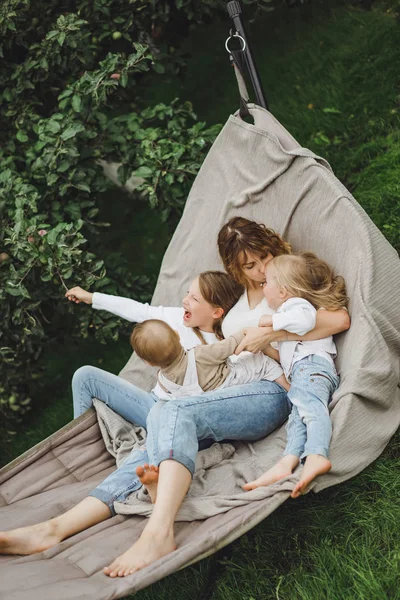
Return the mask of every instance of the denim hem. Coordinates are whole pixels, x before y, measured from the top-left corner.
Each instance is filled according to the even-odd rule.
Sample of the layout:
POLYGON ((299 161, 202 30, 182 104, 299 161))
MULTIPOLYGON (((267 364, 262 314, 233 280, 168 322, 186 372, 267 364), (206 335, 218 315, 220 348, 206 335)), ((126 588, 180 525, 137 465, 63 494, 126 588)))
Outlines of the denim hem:
POLYGON ((158 466, 165 460, 174 460, 178 462, 187 468, 190 472, 193 478, 195 468, 195 464, 193 460, 186 455, 180 452, 175 451, 172 449, 162 452, 158 452, 158 466))
POLYGON ((289 449, 285 449, 283 453, 283 456, 292 455, 297 456, 299 459, 301 456, 303 451, 302 449, 297 451, 295 450, 289 449))
POLYGON ((108 506, 111 511, 112 515, 112 516, 116 516, 116 513, 114 509, 114 502, 115 498, 109 493, 98 489, 96 489, 91 492, 87 495, 94 497, 98 499, 108 506))
POLYGON ((328 458, 329 452, 329 448, 317 447, 318 448, 313 448, 305 450, 301 456, 301 460, 303 460, 309 455, 313 455, 315 454, 320 455, 326 458, 328 458))

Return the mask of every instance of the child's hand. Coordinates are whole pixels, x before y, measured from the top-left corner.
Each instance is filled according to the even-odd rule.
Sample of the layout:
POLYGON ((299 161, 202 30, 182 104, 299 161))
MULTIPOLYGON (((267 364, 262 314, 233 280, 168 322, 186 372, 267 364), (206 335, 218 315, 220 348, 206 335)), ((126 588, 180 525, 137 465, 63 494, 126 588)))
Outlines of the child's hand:
POLYGON ((65 297, 70 301, 74 302, 78 304, 82 302, 88 304, 92 304, 93 293, 84 290, 80 287, 73 287, 66 292, 65 297))
POLYGON ((259 320, 258 326, 261 327, 272 327, 272 316, 270 315, 262 315, 259 320))

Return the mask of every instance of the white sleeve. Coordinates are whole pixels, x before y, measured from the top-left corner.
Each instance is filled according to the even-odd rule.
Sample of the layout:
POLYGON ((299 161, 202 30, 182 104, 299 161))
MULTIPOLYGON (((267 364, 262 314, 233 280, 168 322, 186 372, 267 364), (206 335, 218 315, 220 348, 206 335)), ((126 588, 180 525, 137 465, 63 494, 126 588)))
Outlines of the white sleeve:
POLYGON ((282 305, 282 311, 275 313, 272 317, 273 327, 274 331, 283 330, 300 335, 304 335, 313 329, 314 329, 316 322, 316 309, 307 301, 301 298, 291 298, 282 305))
POLYGON ((147 303, 141 303, 132 299, 96 292, 93 294, 92 305, 95 310, 105 310, 125 319, 131 322, 140 323, 149 319, 159 319, 173 326, 181 324, 183 316, 183 309, 180 307, 174 307, 152 306, 147 303))

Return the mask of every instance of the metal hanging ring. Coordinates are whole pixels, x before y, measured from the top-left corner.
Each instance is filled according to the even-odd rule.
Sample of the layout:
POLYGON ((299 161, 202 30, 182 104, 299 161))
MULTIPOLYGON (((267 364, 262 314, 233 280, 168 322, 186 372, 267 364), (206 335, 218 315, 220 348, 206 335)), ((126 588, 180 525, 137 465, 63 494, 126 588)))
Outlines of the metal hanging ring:
POLYGON ((233 38, 238 38, 240 39, 242 43, 242 48, 240 49, 243 53, 245 51, 246 47, 246 42, 244 38, 238 33, 237 33, 230 35, 227 39, 225 43, 225 48, 228 53, 232 53, 231 52, 228 45, 229 41, 233 38))

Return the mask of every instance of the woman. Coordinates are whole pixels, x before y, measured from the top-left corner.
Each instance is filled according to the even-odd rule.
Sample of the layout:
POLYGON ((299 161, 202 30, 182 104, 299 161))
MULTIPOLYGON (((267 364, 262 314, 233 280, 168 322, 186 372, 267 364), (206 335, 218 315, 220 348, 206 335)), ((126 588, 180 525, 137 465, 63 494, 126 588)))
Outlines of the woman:
MULTIPOLYGON (((169 425, 161 430, 158 437, 159 449, 168 452, 160 464, 157 497, 152 514, 138 541, 103 571, 111 577, 127 575, 153 562, 175 549, 173 526, 176 514, 188 490, 191 480, 191 472, 180 460, 179 435, 182 439, 184 457, 194 460, 198 447, 198 439, 260 439, 284 422, 288 415, 289 407, 285 392, 279 385, 272 382, 262 381, 219 391, 207 393, 196 399, 181 400, 168 403, 162 408, 162 419, 169 425)), ((256 319, 262 302, 262 287, 266 263, 275 255, 290 252, 289 246, 278 236, 263 226, 240 218, 230 220, 222 229, 219 236, 219 246, 221 257, 228 272, 237 279, 244 279, 246 291, 233 309, 236 322, 243 318, 240 326, 257 325, 256 319), (254 235, 257 242, 251 241, 254 235)), ((0 536, 0 547, 4 553, 23 547, 29 550, 23 553, 38 552, 86 528, 110 517, 112 513, 109 506, 97 498, 90 496, 60 517, 34 527, 15 531, 0 536)), ((325 312, 318 315, 316 328, 304 339, 316 339, 341 332, 349 327, 349 315, 325 312)), ((261 333, 251 331, 242 347, 258 346, 257 350, 267 345, 272 338, 266 327, 261 333)), ((281 332, 275 338, 286 334, 281 332)))

